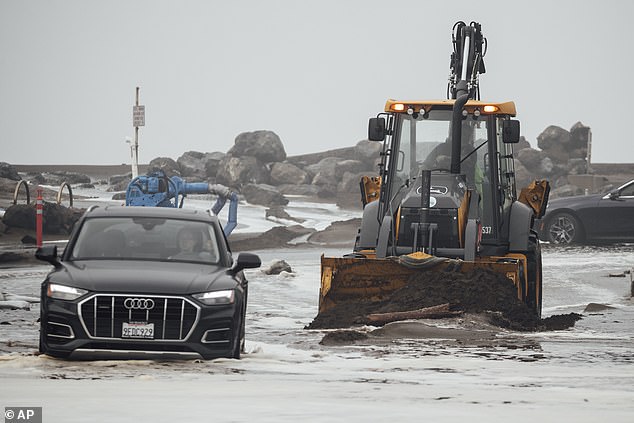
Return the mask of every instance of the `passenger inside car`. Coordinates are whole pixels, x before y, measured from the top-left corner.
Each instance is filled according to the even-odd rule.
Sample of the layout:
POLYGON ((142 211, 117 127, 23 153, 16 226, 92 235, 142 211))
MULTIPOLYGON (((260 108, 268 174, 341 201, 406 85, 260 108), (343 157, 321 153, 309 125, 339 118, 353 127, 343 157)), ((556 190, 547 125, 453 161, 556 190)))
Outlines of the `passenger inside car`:
POLYGON ((169 259, 180 260, 189 260, 211 262, 214 258, 210 252, 203 249, 203 237, 201 231, 187 227, 183 227, 177 234, 177 243, 180 250, 177 254, 170 256, 169 259))
POLYGON ((103 232, 99 232, 91 236, 81 253, 79 257, 90 258, 113 258, 122 256, 126 245, 125 235, 120 230, 112 229, 103 232))

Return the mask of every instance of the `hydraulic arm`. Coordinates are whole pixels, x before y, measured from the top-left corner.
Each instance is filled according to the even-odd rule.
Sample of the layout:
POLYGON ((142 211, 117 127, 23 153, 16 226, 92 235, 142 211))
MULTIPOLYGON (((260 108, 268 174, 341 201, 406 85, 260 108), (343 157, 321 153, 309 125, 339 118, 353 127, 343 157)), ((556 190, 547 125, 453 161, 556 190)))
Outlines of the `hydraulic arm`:
POLYGON ((450 72, 447 96, 450 99, 457 99, 466 93, 469 99, 476 100, 480 100, 479 83, 479 75, 485 73, 485 67, 483 59, 486 52, 487 42, 481 31, 481 24, 472 21, 468 27, 462 20, 454 24, 452 37, 453 49, 450 60, 450 72))

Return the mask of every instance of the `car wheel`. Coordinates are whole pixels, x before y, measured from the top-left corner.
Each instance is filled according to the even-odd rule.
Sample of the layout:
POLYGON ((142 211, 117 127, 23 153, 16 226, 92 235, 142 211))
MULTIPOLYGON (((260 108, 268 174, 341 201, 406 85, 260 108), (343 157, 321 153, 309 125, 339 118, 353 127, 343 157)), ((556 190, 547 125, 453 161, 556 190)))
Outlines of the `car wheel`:
POLYGON ((580 223, 578 219, 569 213, 557 213, 549 219, 546 229, 547 237, 551 243, 560 244, 568 244, 581 241, 583 231, 580 223))

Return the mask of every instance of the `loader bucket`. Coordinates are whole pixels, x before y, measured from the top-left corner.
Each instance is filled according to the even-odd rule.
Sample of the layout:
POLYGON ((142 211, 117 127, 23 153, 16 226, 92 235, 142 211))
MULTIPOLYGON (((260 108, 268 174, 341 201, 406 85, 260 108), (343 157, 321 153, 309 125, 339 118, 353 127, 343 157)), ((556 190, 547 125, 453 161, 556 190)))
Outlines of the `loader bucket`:
POLYGON ((487 269, 512 281, 517 290, 517 298, 524 301, 525 291, 522 275, 522 261, 516 258, 502 257, 490 257, 474 261, 464 261, 431 256, 421 253, 416 253, 408 255, 381 259, 349 257, 335 258, 321 256, 321 283, 319 303, 319 314, 324 313, 342 304, 360 305, 367 303, 388 300, 391 294, 407 285, 414 277, 419 278, 428 275, 436 279, 445 277, 449 280, 451 274, 457 272, 466 274, 478 269, 487 269))

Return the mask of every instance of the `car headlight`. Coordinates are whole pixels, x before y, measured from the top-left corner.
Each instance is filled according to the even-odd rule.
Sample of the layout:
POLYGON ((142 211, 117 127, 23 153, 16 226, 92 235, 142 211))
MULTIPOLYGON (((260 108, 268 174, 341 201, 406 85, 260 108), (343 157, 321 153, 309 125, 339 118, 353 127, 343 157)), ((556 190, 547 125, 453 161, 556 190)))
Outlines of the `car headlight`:
POLYGON ((192 295, 193 297, 207 305, 213 305, 232 304, 235 300, 235 294, 234 290, 222 290, 220 291, 214 291, 201 293, 192 295))
POLYGON ((59 284, 49 283, 47 290, 47 296, 53 298, 65 300, 74 300, 82 296, 89 291, 82 289, 59 284))

